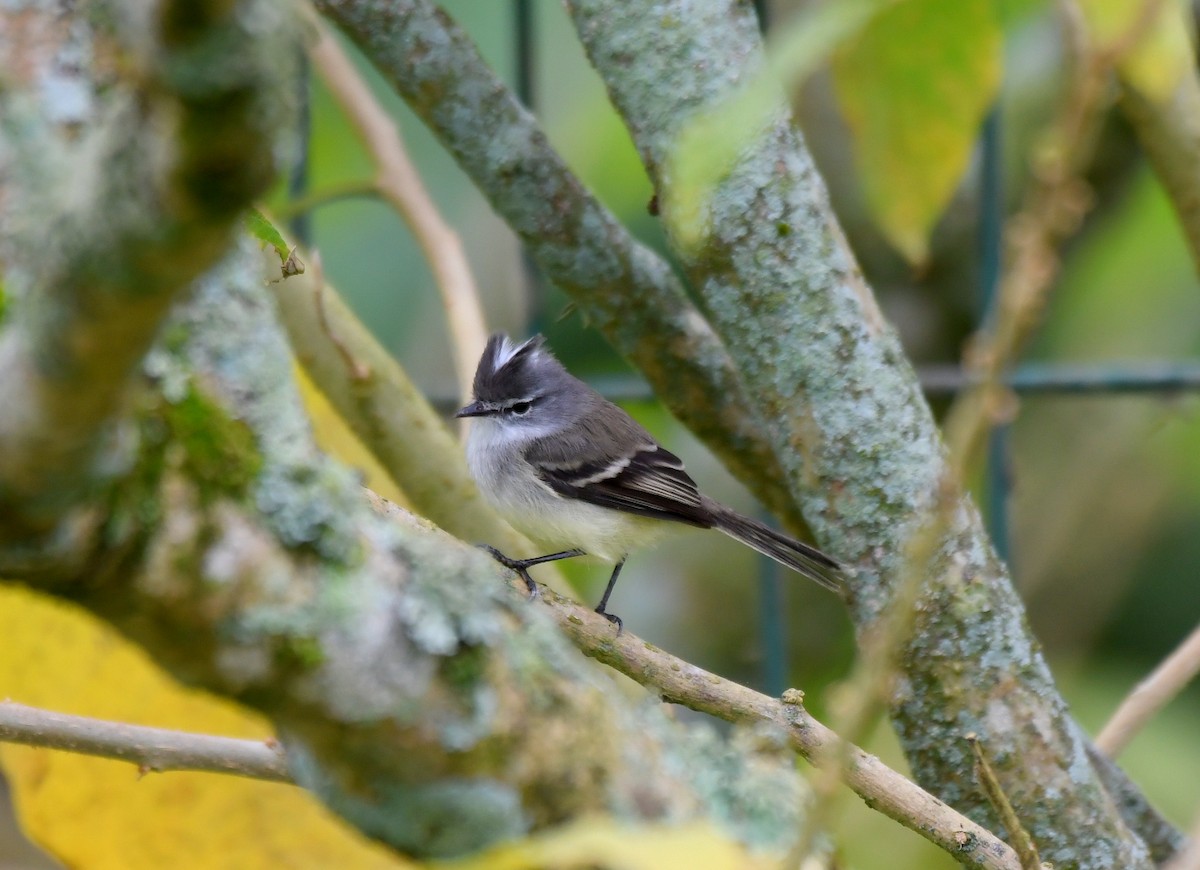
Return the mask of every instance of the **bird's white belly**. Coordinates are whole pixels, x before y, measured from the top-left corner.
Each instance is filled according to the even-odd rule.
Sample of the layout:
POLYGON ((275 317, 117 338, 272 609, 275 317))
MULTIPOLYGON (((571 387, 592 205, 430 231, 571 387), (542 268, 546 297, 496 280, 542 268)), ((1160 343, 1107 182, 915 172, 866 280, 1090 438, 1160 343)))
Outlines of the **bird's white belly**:
POLYGON ((511 525, 549 553, 578 548, 597 558, 610 562, 619 562, 632 550, 653 542, 669 530, 670 524, 561 496, 536 477, 534 470, 522 459, 497 460, 498 456, 514 457, 515 451, 499 449, 488 441, 497 436, 489 421, 479 420, 469 437, 467 455, 470 468, 484 496, 511 525))

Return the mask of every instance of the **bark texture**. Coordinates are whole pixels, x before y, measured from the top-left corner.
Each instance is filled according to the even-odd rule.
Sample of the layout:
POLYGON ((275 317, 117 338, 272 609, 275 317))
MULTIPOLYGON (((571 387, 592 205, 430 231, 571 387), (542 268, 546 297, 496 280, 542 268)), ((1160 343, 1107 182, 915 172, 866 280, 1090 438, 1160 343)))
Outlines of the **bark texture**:
MULTIPOLYGON (((764 418, 772 420, 771 445, 786 471, 785 484, 822 542, 858 568, 851 611, 861 631, 868 631, 887 605, 915 536, 923 533, 945 474, 944 450, 934 421, 894 332, 881 315, 830 210, 827 193, 779 92, 770 112, 707 201, 707 235, 700 247, 676 244, 686 272, 764 418)), ((1145 844, 1129 830, 1087 759, 1085 740, 1070 716, 1026 622, 1024 610, 969 500, 963 498, 939 538, 935 563, 923 595, 892 703, 893 718, 919 781, 995 830, 1000 827, 973 777, 967 733, 978 734, 1018 815, 1033 835, 1044 859, 1060 867, 1151 867, 1145 844)), ((752 6, 727 0, 673 0, 638 5, 602 0, 569 0, 576 28, 651 173, 671 234, 672 180, 666 173, 678 135, 695 113, 713 108, 764 69, 765 60, 752 6)))
POLYGON ((11 3, 0 8, 0 126, 0 228, 5 310, 0 343, 0 573, 80 603, 107 619, 183 679, 254 706, 273 720, 286 747, 292 776, 365 831, 413 855, 454 855, 594 812, 632 821, 708 819, 755 846, 785 848, 801 820, 802 785, 789 760, 752 753, 706 730, 673 723, 656 703, 631 702, 503 582, 504 574, 489 557, 409 514, 373 506, 352 472, 317 452, 291 375, 293 360, 276 317, 257 243, 238 235, 240 213, 273 179, 300 38, 291 6, 278 0, 132 1, 99 5, 11 3))

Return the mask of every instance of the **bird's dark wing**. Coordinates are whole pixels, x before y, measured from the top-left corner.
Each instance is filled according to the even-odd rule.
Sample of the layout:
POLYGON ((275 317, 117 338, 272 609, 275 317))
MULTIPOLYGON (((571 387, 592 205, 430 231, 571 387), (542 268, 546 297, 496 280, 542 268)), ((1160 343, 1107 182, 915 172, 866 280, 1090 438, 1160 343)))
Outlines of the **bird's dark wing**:
POLYGON ((620 431, 591 433, 574 444, 549 438, 533 443, 526 452, 526 458, 535 468, 541 480, 562 496, 639 515, 680 522, 707 528, 713 525, 711 513, 679 458, 661 446, 630 417, 608 418, 620 421, 620 431), (603 444, 622 445, 628 449, 619 451, 598 449, 603 444))

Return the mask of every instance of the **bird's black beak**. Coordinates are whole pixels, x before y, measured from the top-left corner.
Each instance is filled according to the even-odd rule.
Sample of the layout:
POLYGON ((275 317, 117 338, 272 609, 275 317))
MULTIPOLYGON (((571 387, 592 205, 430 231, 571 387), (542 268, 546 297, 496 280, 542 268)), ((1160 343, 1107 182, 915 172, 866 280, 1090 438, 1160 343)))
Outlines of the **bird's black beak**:
POLYGON ((475 417, 487 415, 492 412, 484 404, 477 400, 456 411, 455 418, 475 417))

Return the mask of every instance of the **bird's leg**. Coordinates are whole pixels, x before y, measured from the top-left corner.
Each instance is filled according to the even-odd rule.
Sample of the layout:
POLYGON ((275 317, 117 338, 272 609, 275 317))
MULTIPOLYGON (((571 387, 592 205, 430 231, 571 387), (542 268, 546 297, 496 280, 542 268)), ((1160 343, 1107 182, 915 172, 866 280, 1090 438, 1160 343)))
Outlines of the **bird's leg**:
POLYGON ((619 616, 606 612, 606 606, 625 561, 624 558, 616 564, 608 581, 606 588, 600 601, 594 611, 603 616, 608 620, 617 626, 619 636, 623 629, 623 622, 619 616))
POLYGON ((578 549, 573 549, 527 559, 511 559, 492 546, 481 545, 497 562, 514 571, 523 579, 529 591, 530 600, 540 595, 539 588, 528 572, 528 568, 540 564, 585 555, 585 551, 578 549))

